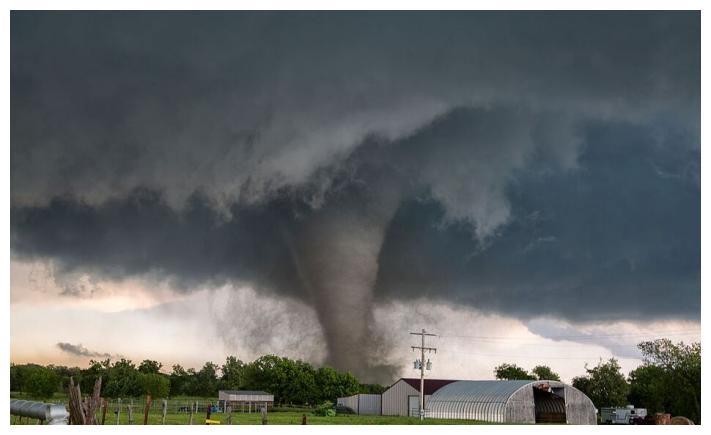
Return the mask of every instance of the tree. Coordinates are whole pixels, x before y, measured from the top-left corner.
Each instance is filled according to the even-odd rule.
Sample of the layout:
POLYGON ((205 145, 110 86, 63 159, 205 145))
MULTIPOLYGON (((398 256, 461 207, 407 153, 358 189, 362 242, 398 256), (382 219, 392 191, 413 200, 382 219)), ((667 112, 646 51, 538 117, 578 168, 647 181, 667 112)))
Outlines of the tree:
POLYGON ((154 398, 163 398, 168 397, 170 389, 170 382, 167 376, 157 373, 139 373, 138 378, 138 382, 143 393, 149 394, 154 398))
POLYGON ((590 378, 586 376, 577 376, 573 378, 571 383, 573 387, 579 390, 587 395, 590 390, 590 378))
POLYGON ((199 372, 195 373, 195 382, 194 387, 191 392, 191 394, 197 395, 205 397, 217 395, 218 387, 217 371, 218 367, 217 365, 211 362, 206 362, 199 372))
POLYGON ((311 401, 321 403, 328 401, 335 402, 338 397, 343 397, 357 394, 360 390, 360 385, 355 377, 350 372, 341 373, 330 367, 321 367, 315 371, 315 381, 317 392, 317 396, 311 401))
POLYGON ((586 365, 585 368, 587 375, 582 377, 576 377, 573 381, 573 386, 587 395, 598 409, 603 407, 618 406, 625 406, 627 403, 627 395, 629 390, 629 386, 616 359, 612 358, 606 362, 600 361, 596 367, 590 368, 586 365))
POLYGON ((68 391, 69 383, 71 378, 73 378, 75 383, 81 384, 82 376, 82 371, 79 367, 75 367, 57 366, 51 364, 46 366, 46 368, 54 372, 59 380, 59 391, 68 391))
POLYGON ((665 371, 660 367, 653 365, 644 364, 631 371, 629 375, 630 391, 628 395, 628 402, 638 407, 646 408, 650 414, 658 412, 671 412, 671 402, 670 400, 674 393, 673 388, 669 391, 665 371))
POLYGON ((17 391, 21 391, 22 387, 21 378, 21 374, 22 370, 21 366, 16 365, 13 363, 11 363, 10 368, 10 392, 17 391))
POLYGON ((172 365, 172 371, 169 376, 170 388, 169 390, 172 396, 180 395, 184 395, 189 394, 188 391, 190 380, 190 376, 186 370, 179 364, 172 365))
POLYGON ((233 356, 228 356, 225 363, 221 368, 221 384, 224 389, 240 389, 243 381, 245 368, 245 364, 240 360, 233 356))
POLYGON ((314 368, 307 363, 271 355, 267 355, 257 359, 248 365, 245 379, 249 388, 264 390, 274 394, 276 403, 290 403, 301 404, 316 403, 318 396, 314 368))
POLYGON ((642 342, 638 346, 643 355, 644 365, 630 374, 630 381, 633 385, 631 397, 643 403, 648 403, 657 411, 661 407, 667 412, 688 417, 696 423, 700 423, 701 411, 700 405, 701 391, 701 346, 698 342, 687 345, 682 342, 675 344, 670 339, 660 339, 651 341, 642 342))
POLYGON ((90 360, 90 365, 87 369, 81 370, 81 377, 73 379, 78 383, 82 392, 89 392, 93 391, 94 384, 100 375, 102 378, 102 394, 104 394, 106 390, 106 386, 108 379, 108 372, 111 367, 111 362, 109 358, 105 360, 101 361, 90 360))
POLYGON ((558 374, 552 371, 550 367, 543 365, 537 365, 531 370, 531 374, 535 376, 536 379, 541 380, 551 380, 560 381, 560 378, 558 374))
POLYGON ((52 370, 38 365, 30 364, 26 368, 22 374, 22 391, 30 395, 30 397, 37 399, 46 399, 51 398, 58 389, 59 385, 59 378, 52 370))
POLYGON ((122 397, 137 397, 142 395, 143 391, 139 382, 139 373, 134 364, 130 360, 122 359, 112 365, 108 370, 106 385, 104 389, 104 395, 111 398, 122 397))
POLYGON ((365 394, 381 394, 388 389, 384 386, 379 384, 360 384, 359 387, 358 393, 365 394))
POLYGON ((138 367, 138 372, 149 374, 147 373, 159 374, 162 367, 162 363, 152 360, 147 359, 142 361, 138 367))
POLYGON ((522 368, 514 364, 504 363, 494 368, 494 372, 496 379, 503 380, 533 380, 537 379, 522 368))

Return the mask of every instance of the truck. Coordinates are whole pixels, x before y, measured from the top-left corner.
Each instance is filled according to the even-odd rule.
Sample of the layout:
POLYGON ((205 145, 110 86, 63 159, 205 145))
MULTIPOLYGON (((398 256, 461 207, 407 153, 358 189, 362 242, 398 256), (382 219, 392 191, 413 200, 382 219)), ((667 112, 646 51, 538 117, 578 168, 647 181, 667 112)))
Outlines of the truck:
POLYGON ((604 424, 631 424, 639 419, 644 419, 647 415, 647 408, 636 408, 632 405, 628 405, 625 407, 604 407, 600 409, 601 423, 604 424))

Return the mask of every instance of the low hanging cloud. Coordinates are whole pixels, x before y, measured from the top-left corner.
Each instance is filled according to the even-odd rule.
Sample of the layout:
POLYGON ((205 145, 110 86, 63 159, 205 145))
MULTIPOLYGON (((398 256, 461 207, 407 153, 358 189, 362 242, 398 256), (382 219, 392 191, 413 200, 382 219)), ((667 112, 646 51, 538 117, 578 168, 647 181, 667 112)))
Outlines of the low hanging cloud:
POLYGON ((571 320, 591 318, 698 317, 700 292, 699 73, 699 13, 282 13, 31 13, 12 13, 11 248, 16 260, 51 259, 59 276, 88 273, 115 280, 136 277, 167 279, 177 291, 232 283, 307 304, 315 310, 326 343, 328 364, 374 376, 389 372, 382 332, 373 323, 373 307, 381 301, 425 297, 526 318, 547 314, 571 320), (603 302, 619 298, 634 302, 621 304, 603 302), (673 294, 675 304, 659 303, 673 294))
POLYGON ((57 342, 57 347, 64 352, 77 356, 84 357, 88 357, 95 358, 93 357, 104 358, 111 358, 122 357, 119 355, 115 355, 108 353, 104 353, 90 350, 85 347, 81 344, 73 344, 65 342, 57 342))

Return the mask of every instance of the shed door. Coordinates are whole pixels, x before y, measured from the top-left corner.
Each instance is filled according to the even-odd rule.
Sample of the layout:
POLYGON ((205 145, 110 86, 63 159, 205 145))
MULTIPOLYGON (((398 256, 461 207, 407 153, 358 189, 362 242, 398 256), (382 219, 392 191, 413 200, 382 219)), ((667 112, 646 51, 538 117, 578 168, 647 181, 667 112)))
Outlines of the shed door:
POLYGON ((408 395, 408 415, 412 417, 419 417, 420 407, 420 400, 419 396, 414 396, 410 395, 409 397, 408 395))

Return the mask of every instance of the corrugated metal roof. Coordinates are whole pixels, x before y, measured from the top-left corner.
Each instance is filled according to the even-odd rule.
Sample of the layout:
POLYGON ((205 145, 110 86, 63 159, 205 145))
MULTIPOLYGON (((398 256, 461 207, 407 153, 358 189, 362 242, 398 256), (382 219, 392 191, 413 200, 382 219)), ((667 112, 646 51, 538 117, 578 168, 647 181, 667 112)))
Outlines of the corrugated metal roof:
POLYGON ((271 393, 268 393, 263 391, 241 390, 220 390, 219 393, 221 393, 233 395, 271 395, 271 393))
MULTIPOLYGON (((430 395, 441 388, 447 385, 457 381, 456 380, 434 379, 424 379, 424 395, 430 395)), ((402 380, 409 384, 418 391, 420 390, 420 378, 402 378, 402 380)))
POLYGON ((530 384, 535 381, 527 380, 513 380, 509 381, 493 380, 486 380, 484 381, 458 381, 450 383, 437 391, 430 399, 430 405, 439 401, 472 401, 505 402, 515 392, 523 386, 530 384))
POLYGON ((427 403, 427 409, 429 416, 436 418, 475 419, 496 422, 505 422, 506 403, 511 396, 521 388, 533 382, 529 380, 514 380, 512 381, 457 381, 449 384, 436 391, 427 403))

